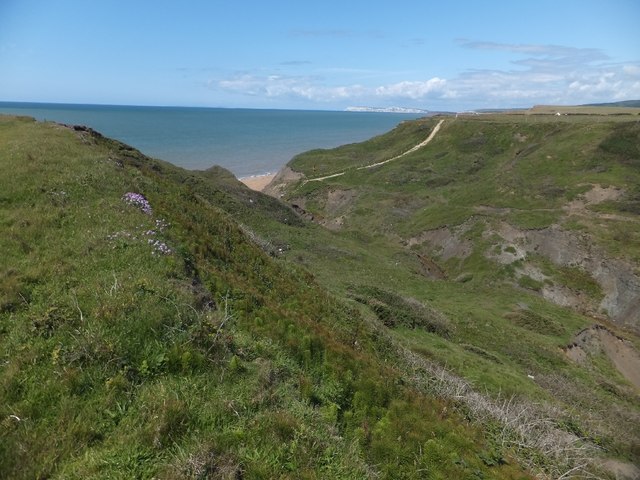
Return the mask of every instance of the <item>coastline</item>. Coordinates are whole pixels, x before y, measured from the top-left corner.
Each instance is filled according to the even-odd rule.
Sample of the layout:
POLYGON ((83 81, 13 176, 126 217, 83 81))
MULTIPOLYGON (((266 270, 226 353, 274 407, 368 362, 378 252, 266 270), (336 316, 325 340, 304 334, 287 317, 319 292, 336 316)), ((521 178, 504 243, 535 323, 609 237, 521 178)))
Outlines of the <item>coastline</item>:
POLYGON ((238 180, 245 184, 250 189, 258 191, 262 191, 271 181, 276 175, 275 173, 269 173, 265 174, 243 177, 238 178, 238 180))

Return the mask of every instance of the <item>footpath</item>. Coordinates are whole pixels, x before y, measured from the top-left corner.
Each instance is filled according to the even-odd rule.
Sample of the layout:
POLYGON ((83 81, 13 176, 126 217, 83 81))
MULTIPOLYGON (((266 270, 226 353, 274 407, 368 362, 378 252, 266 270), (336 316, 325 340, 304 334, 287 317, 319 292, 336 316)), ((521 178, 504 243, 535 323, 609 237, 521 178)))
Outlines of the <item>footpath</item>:
MULTIPOLYGON (((360 170, 373 168, 397 160, 422 148, 432 141, 432 140, 438 132, 445 119, 439 121, 426 139, 405 152, 392 158, 379 162, 368 165, 355 168, 355 170, 360 170)), ((321 181, 343 175, 349 170, 346 170, 341 172, 321 177, 307 179, 305 182, 321 181)))

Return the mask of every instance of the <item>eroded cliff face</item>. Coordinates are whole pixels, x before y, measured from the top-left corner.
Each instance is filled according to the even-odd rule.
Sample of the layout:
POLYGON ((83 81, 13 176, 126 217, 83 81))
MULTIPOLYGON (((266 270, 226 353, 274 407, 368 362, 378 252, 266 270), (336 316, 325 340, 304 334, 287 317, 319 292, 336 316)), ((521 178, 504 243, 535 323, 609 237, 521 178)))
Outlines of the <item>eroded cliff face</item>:
POLYGON ((620 198, 625 193, 617 188, 592 185, 590 190, 562 207, 563 215, 559 222, 546 228, 536 229, 524 229, 516 227, 504 219, 512 210, 507 208, 476 207, 476 214, 460 225, 429 230, 405 241, 408 247, 421 246, 432 253, 438 262, 446 262, 452 258, 464 261, 474 250, 481 249, 484 256, 499 266, 510 266, 514 279, 526 288, 535 290, 546 299, 556 304, 567 307, 596 318, 613 320, 616 324, 640 331, 640 278, 638 265, 632 259, 621 256, 615 257, 586 230, 569 230, 566 226, 568 220, 579 219, 584 222, 595 222, 613 219, 627 223, 629 228, 640 228, 640 219, 633 216, 624 216, 597 212, 588 208, 601 202, 620 198), (482 232, 481 237, 484 247, 478 238, 473 241, 470 232, 479 228, 482 232))
POLYGON ((567 231, 557 225, 542 230, 519 230, 507 225, 501 225, 498 234, 508 232, 505 240, 516 244, 524 253, 521 266, 518 270, 524 275, 528 275, 543 284, 540 291, 543 297, 557 304, 572 307, 589 314, 605 315, 620 325, 636 328, 640 327, 640 277, 635 273, 633 265, 626 261, 609 257, 603 249, 595 245, 589 235, 567 231), (581 290, 579 286, 561 284, 536 264, 535 255, 552 262, 555 266, 581 270, 590 276, 600 288, 601 296, 587 290, 581 290))
MULTIPOLYGON (((485 256, 500 265, 513 265, 515 280, 528 277, 536 282, 538 291, 545 299, 562 306, 568 307, 595 317, 607 317, 622 326, 640 330, 640 278, 636 272, 636 267, 629 261, 611 258, 603 249, 596 246, 588 235, 567 231, 557 225, 538 230, 523 230, 501 221, 495 228, 485 224, 483 238, 493 238, 491 246, 484 251, 485 256), (587 281, 591 278, 599 288, 599 292, 594 292, 593 284, 583 288, 578 284, 564 283, 553 267, 580 272, 587 281)), ((465 234, 468 228, 460 227, 446 228, 423 232, 420 236, 409 240, 409 246, 427 242, 442 262, 454 258, 464 259, 470 254, 471 245, 465 234)))
MULTIPOLYGON (((640 327, 640 278, 634 271, 634 266, 628 262, 618 259, 609 258, 603 250, 593 244, 589 236, 566 231, 556 225, 546 229, 523 232, 522 243, 528 252, 534 252, 548 259, 556 265, 563 267, 570 267, 582 269, 596 281, 602 290, 603 297, 598 304, 598 312, 604 314, 623 326, 640 327)), ((594 302, 594 298, 589 298, 585 301, 594 302)), ((546 295, 550 300, 554 300, 551 295, 546 295)))
POLYGON ((595 325, 579 332, 575 337, 573 343, 567 346, 564 350, 568 358, 581 365, 586 365, 599 355, 605 355, 613 365, 628 382, 640 392, 640 354, 630 341, 617 335, 607 328, 600 325, 595 325))
POLYGON ((305 176, 301 173, 293 170, 287 166, 281 169, 267 186, 263 189, 263 193, 277 198, 281 198, 286 187, 290 184, 302 180, 305 176))
MULTIPOLYGON (((445 263, 455 258, 463 262, 477 249, 482 249, 483 256, 501 266, 512 266, 514 281, 537 292, 551 302, 599 319, 608 319, 621 326, 640 331, 640 267, 632 259, 622 256, 614 257, 590 232, 589 228, 574 230, 567 228, 568 222, 578 220, 587 225, 610 221, 624 222, 630 228, 640 228, 640 218, 632 215, 620 215, 599 212, 591 207, 607 201, 616 201, 626 194, 621 188, 586 185, 587 191, 561 207, 561 216, 558 222, 546 228, 536 229, 517 228, 506 219, 514 210, 510 208, 476 207, 474 214, 461 224, 424 231, 414 237, 401 239, 408 250, 419 246, 421 257, 426 256, 446 273, 445 263), (473 231, 482 230, 481 238, 474 236, 473 231), (535 285, 527 285, 523 279, 531 279, 535 285)), ((313 215, 306 210, 306 197, 299 197, 291 200, 299 214, 332 230, 340 230, 349 221, 357 195, 354 190, 334 189, 324 191, 322 198, 316 201, 321 207, 321 213, 313 215)), ((279 180, 272 183, 272 194, 288 182, 300 180, 301 176, 291 171, 282 171, 279 180)), ((441 275, 434 279, 455 278, 459 275, 441 275)))

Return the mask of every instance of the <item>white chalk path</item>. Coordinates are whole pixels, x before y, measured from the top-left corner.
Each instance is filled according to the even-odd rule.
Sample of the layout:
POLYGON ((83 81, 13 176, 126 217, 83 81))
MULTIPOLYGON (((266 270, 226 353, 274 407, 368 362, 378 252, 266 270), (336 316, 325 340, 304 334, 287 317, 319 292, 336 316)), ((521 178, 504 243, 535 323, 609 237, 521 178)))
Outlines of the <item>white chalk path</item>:
MULTIPOLYGON (((422 148, 432 141, 432 140, 438 132, 441 126, 445 119, 439 121, 426 139, 405 152, 390 159, 379 162, 372 164, 356 168, 356 170, 360 170, 367 169, 379 166, 397 160, 422 148)), ((345 171, 338 173, 316 178, 308 179, 304 182, 316 181, 320 181, 344 175, 347 172, 345 171)))
POLYGON ((422 142, 416 145, 409 150, 397 156, 387 160, 379 162, 369 165, 356 168, 359 170, 371 168, 385 164, 398 159, 416 151, 421 148, 427 145, 435 136, 439 130, 444 120, 440 120, 434 128, 428 137, 422 142))

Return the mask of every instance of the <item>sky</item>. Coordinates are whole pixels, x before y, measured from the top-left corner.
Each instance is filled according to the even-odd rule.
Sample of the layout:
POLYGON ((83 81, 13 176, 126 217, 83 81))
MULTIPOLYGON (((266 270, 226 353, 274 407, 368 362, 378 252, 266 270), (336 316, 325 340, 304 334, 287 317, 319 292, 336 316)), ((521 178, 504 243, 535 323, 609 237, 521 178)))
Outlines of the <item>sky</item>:
POLYGON ((577 104, 640 99, 640 0, 339 0, 306 1, 302 0, 177 0, 0 0, 0 101, 253 108, 340 110, 350 106, 401 107, 456 111, 483 108, 513 108, 544 104, 577 104))

